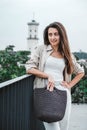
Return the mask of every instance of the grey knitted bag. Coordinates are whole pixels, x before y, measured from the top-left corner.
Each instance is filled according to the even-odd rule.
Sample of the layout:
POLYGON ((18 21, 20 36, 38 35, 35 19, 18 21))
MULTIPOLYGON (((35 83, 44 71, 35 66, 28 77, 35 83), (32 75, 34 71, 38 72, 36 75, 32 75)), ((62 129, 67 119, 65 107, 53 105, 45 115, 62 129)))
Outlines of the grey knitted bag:
POLYGON ((51 91, 47 90, 46 86, 45 88, 35 88, 34 91, 34 109, 36 117, 40 120, 46 122, 50 123, 53 122, 59 121, 63 119, 65 113, 67 100, 67 95, 66 91, 60 90, 56 88, 55 87, 53 91, 51 91))

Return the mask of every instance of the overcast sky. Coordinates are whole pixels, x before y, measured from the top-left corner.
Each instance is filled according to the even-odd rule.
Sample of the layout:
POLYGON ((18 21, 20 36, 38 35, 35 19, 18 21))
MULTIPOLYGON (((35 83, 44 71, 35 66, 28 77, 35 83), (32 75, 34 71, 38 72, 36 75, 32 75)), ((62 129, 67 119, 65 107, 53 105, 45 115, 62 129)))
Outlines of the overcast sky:
POLYGON ((27 48, 28 27, 27 23, 30 22, 33 18, 33 13, 35 14, 34 18, 40 24, 38 29, 39 44, 42 44, 43 42, 43 31, 46 26, 50 23, 56 21, 58 21, 62 23, 65 27, 67 31, 68 37, 70 44, 71 51, 77 51, 81 50, 87 52, 87 0, 0 0, 0 50, 5 48, 8 45, 15 45, 15 49, 18 50, 26 50, 27 48))

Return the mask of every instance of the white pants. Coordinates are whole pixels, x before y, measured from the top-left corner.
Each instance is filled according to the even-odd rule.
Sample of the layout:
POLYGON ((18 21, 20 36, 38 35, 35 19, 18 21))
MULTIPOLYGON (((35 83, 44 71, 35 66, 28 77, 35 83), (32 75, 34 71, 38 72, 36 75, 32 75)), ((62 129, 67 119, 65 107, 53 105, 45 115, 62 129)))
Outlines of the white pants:
POLYGON ((59 84, 57 88, 64 90, 68 91, 67 92, 67 102, 66 109, 64 117, 61 121, 50 123, 43 122, 45 127, 45 130, 68 130, 70 117, 71 107, 71 96, 70 91, 62 86, 61 88, 61 84, 60 86, 59 84))

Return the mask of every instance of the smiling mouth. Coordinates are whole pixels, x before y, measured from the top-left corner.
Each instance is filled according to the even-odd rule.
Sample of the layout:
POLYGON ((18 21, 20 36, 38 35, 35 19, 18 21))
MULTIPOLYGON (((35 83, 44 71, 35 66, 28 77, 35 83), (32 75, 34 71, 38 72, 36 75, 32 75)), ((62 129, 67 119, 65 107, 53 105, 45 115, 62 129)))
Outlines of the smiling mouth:
POLYGON ((56 43, 58 41, 54 40, 56 41, 51 41, 52 43, 56 43))

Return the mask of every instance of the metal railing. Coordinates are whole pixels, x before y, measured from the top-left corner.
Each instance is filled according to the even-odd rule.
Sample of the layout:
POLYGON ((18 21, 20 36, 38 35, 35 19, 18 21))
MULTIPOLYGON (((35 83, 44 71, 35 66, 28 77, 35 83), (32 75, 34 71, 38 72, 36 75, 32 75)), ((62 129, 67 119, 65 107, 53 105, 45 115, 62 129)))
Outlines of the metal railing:
POLYGON ((35 118, 33 110, 33 86, 34 76, 25 75, 18 78, 5 82, 0 84, 0 130, 45 130, 44 127, 43 123, 35 118))

